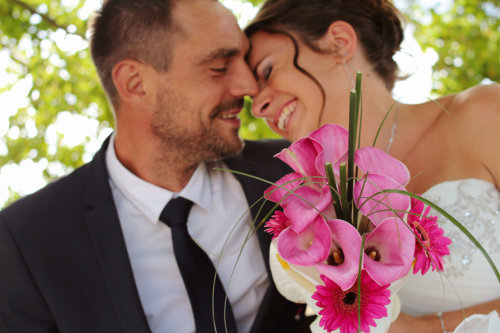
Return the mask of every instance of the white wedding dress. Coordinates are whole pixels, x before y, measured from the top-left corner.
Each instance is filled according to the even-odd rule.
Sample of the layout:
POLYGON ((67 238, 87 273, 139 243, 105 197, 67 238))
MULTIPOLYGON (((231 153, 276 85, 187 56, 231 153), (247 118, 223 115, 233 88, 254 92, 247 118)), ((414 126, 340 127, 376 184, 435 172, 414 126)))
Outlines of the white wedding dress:
MULTIPOLYGON (((398 293, 401 303, 403 312, 416 316, 444 311, 456 310, 495 299, 500 298, 500 283, 481 252, 471 242, 464 234, 449 221, 432 211, 430 215, 438 215, 440 225, 445 231, 445 235, 454 242, 449 246, 450 256, 445 257, 445 263, 444 274, 430 271, 424 276, 410 274, 404 286, 398 293)), ((435 203, 453 216, 460 222, 476 237, 492 258, 496 266, 500 269, 500 193, 492 183, 478 179, 463 179, 465 180, 450 181, 438 184, 429 189, 423 196, 435 203)), ((489 316, 474 316, 467 320, 466 332, 470 333, 500 332, 500 320, 496 312, 492 312, 489 316)), ((465 332, 462 328, 457 328, 456 332, 465 332)))

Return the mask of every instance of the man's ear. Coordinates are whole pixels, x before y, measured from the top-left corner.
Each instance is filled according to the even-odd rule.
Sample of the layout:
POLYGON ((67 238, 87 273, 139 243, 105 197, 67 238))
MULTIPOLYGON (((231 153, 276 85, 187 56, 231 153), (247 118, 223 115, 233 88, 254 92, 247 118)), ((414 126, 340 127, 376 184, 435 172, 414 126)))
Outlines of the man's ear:
POLYGON ((352 25, 344 21, 336 21, 331 23, 327 30, 326 34, 321 38, 320 43, 328 50, 332 50, 337 61, 341 62, 344 61, 349 61, 354 55, 357 48, 358 41, 356 32, 352 25))
POLYGON ((143 99, 147 97, 147 93, 144 82, 145 76, 144 78, 145 71, 144 64, 134 60, 127 59, 119 62, 112 68, 112 75, 115 86, 119 95, 120 100, 128 104, 133 104, 142 103, 143 99))

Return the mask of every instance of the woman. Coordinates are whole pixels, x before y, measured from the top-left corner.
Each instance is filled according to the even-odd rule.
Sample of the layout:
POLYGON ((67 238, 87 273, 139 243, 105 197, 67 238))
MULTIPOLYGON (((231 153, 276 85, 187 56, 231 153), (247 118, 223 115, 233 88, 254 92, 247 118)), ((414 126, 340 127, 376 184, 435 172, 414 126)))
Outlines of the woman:
MULTIPOLYGON (((408 165, 412 179, 406 189, 415 193, 423 193, 460 220, 484 245, 498 267, 500 267, 500 157, 499 149, 500 135, 500 86, 496 85, 474 87, 463 92, 416 105, 400 104, 392 98, 391 90, 397 77, 397 66, 392 57, 399 48, 403 38, 400 14, 388 0, 268 0, 245 31, 253 45, 247 59, 259 83, 259 92, 253 99, 252 111, 255 116, 264 118, 273 130, 289 140, 296 140, 326 123, 336 123, 348 128, 348 95, 357 71, 363 72, 363 108, 361 146, 371 145, 377 130, 388 110, 393 106, 375 145, 408 165)), ((487 314, 494 310, 500 312, 500 285, 491 269, 482 256, 450 222, 441 219, 441 226, 454 242, 450 248, 451 254, 446 260, 444 276, 435 272, 410 277, 404 288, 398 294, 403 305, 403 312, 393 324, 389 332, 435 332, 452 331, 466 316, 479 313, 487 314)))

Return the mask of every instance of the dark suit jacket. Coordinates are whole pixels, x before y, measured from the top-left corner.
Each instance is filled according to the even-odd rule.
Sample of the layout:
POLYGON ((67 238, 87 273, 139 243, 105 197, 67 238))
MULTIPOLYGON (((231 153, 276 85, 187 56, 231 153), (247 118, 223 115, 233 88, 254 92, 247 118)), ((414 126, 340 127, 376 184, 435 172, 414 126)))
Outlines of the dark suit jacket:
MULTIPOLYGON (((69 175, 22 199, 0 212, 0 333, 11 333, 66 332, 71 333, 107 333, 118 332, 141 333, 150 331, 137 291, 122 232, 109 184, 105 160, 106 142, 90 163, 78 169, 69 175)), ((306 331, 309 320, 302 315, 303 307, 289 302, 280 296, 273 284, 267 291, 253 327, 252 332, 297 332, 306 331)), ((225 161, 230 168, 255 175, 273 181, 289 171, 285 165, 271 156, 287 145, 285 141, 276 141, 272 143, 248 142, 242 153, 225 161)), ((249 205, 259 199, 268 184, 244 176, 236 175, 244 189, 249 205)), ((268 249, 270 238, 259 227, 258 234, 263 256, 268 267, 268 249)), ((260 208, 256 206, 252 211, 254 215, 260 208)))

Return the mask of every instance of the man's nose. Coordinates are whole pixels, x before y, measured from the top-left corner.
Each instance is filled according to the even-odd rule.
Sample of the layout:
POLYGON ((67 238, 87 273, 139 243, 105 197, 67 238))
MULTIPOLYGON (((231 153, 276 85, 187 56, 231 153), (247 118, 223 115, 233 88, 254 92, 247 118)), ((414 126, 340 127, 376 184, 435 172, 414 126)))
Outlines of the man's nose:
POLYGON ((238 68, 234 76, 234 78, 230 88, 231 94, 236 97, 251 96, 255 96, 258 92, 258 85, 256 80, 250 69, 244 61, 238 68))

